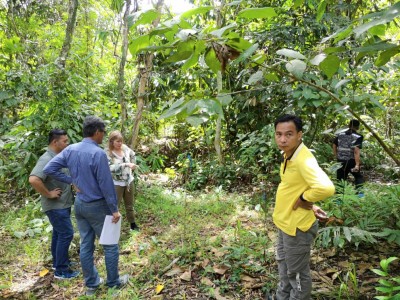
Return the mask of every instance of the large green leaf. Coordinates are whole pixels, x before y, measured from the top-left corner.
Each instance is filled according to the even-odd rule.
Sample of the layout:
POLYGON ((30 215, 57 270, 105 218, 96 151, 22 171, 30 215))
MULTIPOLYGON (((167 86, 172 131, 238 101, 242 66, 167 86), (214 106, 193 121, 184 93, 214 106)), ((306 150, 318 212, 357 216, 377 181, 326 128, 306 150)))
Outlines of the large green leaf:
POLYGON ((386 32, 386 26, 383 24, 379 24, 381 25, 377 25, 369 29, 368 32, 373 35, 380 36, 385 36, 386 32))
POLYGON ((209 120, 209 116, 206 114, 193 114, 195 115, 188 116, 186 119, 186 120, 191 126, 196 127, 202 124, 203 123, 207 122, 209 120))
POLYGON ((133 40, 129 43, 129 50, 131 54, 131 55, 135 55, 141 50, 149 46, 150 42, 150 38, 149 35, 143 35, 133 40))
POLYGON ((293 4, 293 9, 295 9, 299 7, 304 4, 304 0, 295 0, 293 4))
POLYGON ((221 71, 221 64, 217 57, 215 52, 213 48, 209 48, 205 55, 205 61, 208 67, 216 74, 219 72, 217 71, 221 71))
POLYGON ((388 62, 389 62, 392 57, 400 53, 400 46, 397 47, 389 50, 387 50, 381 53, 380 54, 375 62, 375 65, 379 67, 384 65, 388 62))
POLYGON ((211 6, 202 6, 204 7, 200 7, 192 9, 191 9, 181 14, 180 17, 181 19, 188 18, 194 15, 204 14, 214 8, 211 6))
POLYGON ((179 26, 176 25, 172 27, 160 27, 151 31, 150 34, 150 36, 159 36, 164 35, 170 32, 172 32, 174 34, 178 32, 179 30, 179 26))
POLYGON ((278 55, 282 55, 290 58, 301 59, 306 59, 306 57, 297 51, 296 51, 289 49, 283 48, 285 49, 281 49, 276 52, 278 55))
POLYGON ((320 43, 324 43, 329 40, 335 38, 334 43, 335 43, 344 39, 350 36, 353 31, 353 27, 351 24, 350 26, 337 30, 336 32, 329 36, 322 39, 320 43))
POLYGON ((186 60, 191 57, 191 56, 193 52, 189 51, 183 51, 179 52, 176 52, 170 56, 165 60, 166 63, 170 63, 173 62, 173 63, 181 61, 186 60))
POLYGON ((336 53, 343 52, 347 50, 345 47, 341 46, 342 47, 329 47, 323 50, 324 53, 327 54, 336 53))
POLYGON ((232 96, 228 94, 222 94, 217 96, 217 100, 219 101, 222 106, 226 106, 230 104, 233 100, 232 96))
POLYGON ((185 61, 185 62, 182 66, 182 70, 185 71, 186 71, 190 68, 196 65, 199 59, 199 53, 195 52, 185 61))
POLYGON ((118 13, 120 13, 122 9, 124 4, 124 0, 111 0, 111 4, 110 6, 112 10, 118 13))
POLYGON ((241 53, 239 57, 235 59, 232 63, 232 65, 235 64, 237 64, 245 60, 249 57, 258 49, 259 45, 260 44, 256 43, 250 47, 245 51, 241 53))
POLYGON ((239 36, 236 32, 231 32, 224 36, 224 37, 226 40, 226 45, 228 45, 233 48, 241 52, 248 49, 253 44, 239 36))
POLYGON ((319 22, 320 22, 325 12, 327 4, 325 0, 324 0, 320 2, 318 7, 317 12, 316 21, 319 22))
POLYGON ((337 56, 333 55, 329 55, 328 57, 319 64, 319 67, 324 74, 330 79, 337 71, 340 65, 340 60, 337 56))
POLYGON ((260 70, 250 76, 249 81, 248 79, 248 84, 251 85, 252 85, 262 80, 263 78, 263 72, 260 70))
POLYGON ((320 53, 310 60, 310 63, 317 66, 328 56, 324 53, 320 53))
POLYGON ((221 104, 217 101, 213 99, 203 99, 197 101, 197 108, 198 106, 200 112, 205 112, 209 114, 210 115, 218 115, 222 117, 223 119, 223 112, 221 104))
POLYGON ((207 114, 211 116, 213 115, 217 115, 223 118, 223 112, 221 104, 217 100, 213 99, 194 99, 189 101, 184 105, 186 110, 187 115, 191 115, 199 113, 202 114, 207 114))
POLYGON ((277 16, 276 12, 275 12, 274 8, 270 7, 265 7, 261 8, 251 8, 245 9, 239 12, 238 14, 238 18, 254 19, 259 18, 269 18, 277 16))
POLYGON ((268 80, 276 82, 279 82, 280 80, 277 74, 272 72, 270 73, 265 74, 265 79, 268 80))
POLYGON ((185 110, 185 104, 184 106, 185 101, 186 100, 182 97, 172 104, 172 106, 162 114, 161 115, 158 119, 158 120, 165 119, 175 116, 179 114, 184 110, 185 110))
POLYGON ((233 1, 229 3, 224 4, 227 6, 234 6, 239 5, 244 1, 242 0, 236 0, 238 1, 233 1))
POLYGON ((299 78, 301 78, 303 74, 306 69, 306 64, 304 61, 297 59, 295 59, 290 61, 286 64, 286 68, 290 73, 299 78))
POLYGON ((226 31, 236 27, 236 24, 231 24, 229 25, 224 27, 217 30, 215 30, 209 33, 220 38, 224 35, 226 31))
POLYGON ((176 52, 167 58, 165 62, 169 63, 170 62, 176 62, 180 61, 185 60, 192 56, 196 42, 193 40, 189 40, 187 41, 183 41, 179 42, 176 48, 176 52))
POLYGON ((144 11, 140 11, 135 13, 128 18, 128 26, 134 28, 140 25, 150 24, 151 23, 158 18, 160 13, 156 10, 155 9, 151 9, 151 10, 144 11))
POLYGON ((197 31, 193 29, 182 29, 184 30, 180 30, 176 35, 178 38, 184 41, 188 40, 190 37, 191 36, 195 36, 193 35, 197 34, 197 31))
POLYGON ((397 3, 390 7, 386 10, 381 13, 375 14, 379 16, 375 19, 369 22, 363 24, 355 28, 354 32, 357 38, 358 37, 366 31, 378 25, 386 24, 387 23, 392 21, 392 20, 400 15, 400 2, 397 2, 397 3))
POLYGON ((385 50, 388 50, 399 47, 397 45, 385 42, 378 42, 380 43, 371 44, 366 46, 355 48, 353 48, 354 51, 359 52, 373 52, 385 50))
POLYGON ((343 79, 341 80, 336 84, 334 88, 337 89, 346 84, 351 81, 348 79, 343 79))

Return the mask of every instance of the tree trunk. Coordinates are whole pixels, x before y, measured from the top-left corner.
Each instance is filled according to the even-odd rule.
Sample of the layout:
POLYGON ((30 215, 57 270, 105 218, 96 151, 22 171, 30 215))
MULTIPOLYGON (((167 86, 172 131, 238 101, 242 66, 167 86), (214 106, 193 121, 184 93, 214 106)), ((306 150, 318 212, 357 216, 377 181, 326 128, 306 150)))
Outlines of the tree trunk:
MULTIPOLYGON (((222 164, 223 162, 223 158, 221 146, 221 139, 222 123, 222 119, 219 115, 216 124, 215 134, 214 145, 219 163, 222 164)), ((220 70, 217 75, 217 88, 219 94, 222 90, 222 74, 220 70)))
POLYGON ((121 132, 123 132, 125 124, 127 117, 127 113, 125 97, 124 89, 125 85, 125 67, 127 55, 128 45, 128 35, 129 31, 128 24, 128 18, 131 4, 131 0, 126 0, 125 5, 126 9, 123 17, 122 34, 122 50, 121 57, 118 74, 118 85, 117 90, 118 100, 120 104, 121 110, 121 132))
POLYGON ((66 33, 63 45, 57 63, 57 64, 63 71, 65 68, 66 60, 69 54, 69 50, 70 50, 76 22, 77 15, 77 11, 79 3, 78 0, 69 0, 68 18, 66 32, 66 33))
MULTIPOLYGON (((219 163, 221 164, 223 163, 223 159, 221 143, 222 120, 223 119, 219 115, 216 124, 215 134, 214 145, 219 163)), ((224 5, 224 0, 220 3, 220 8, 221 9, 217 10, 217 18, 216 22, 218 28, 221 28, 223 24, 223 19, 221 11, 224 5)), ((226 70, 222 70, 218 72, 217 77, 217 88, 218 94, 222 91, 223 87, 223 76, 222 72, 226 70)))
MULTIPOLYGON (((148 53, 143 55, 144 63, 144 67, 139 69, 139 83, 137 95, 137 110, 132 131, 132 136, 130 145, 132 149, 135 149, 138 143, 139 128, 143 113, 144 110, 145 98, 148 91, 148 82, 152 68, 153 64, 153 57, 154 57, 153 53, 148 53)), ((159 10, 162 6, 164 0, 158 0, 156 5, 156 9, 159 10)), ((156 27, 160 23, 160 18, 153 21, 153 27, 156 27)), ((138 61, 138 66, 140 66, 140 61, 138 61)))

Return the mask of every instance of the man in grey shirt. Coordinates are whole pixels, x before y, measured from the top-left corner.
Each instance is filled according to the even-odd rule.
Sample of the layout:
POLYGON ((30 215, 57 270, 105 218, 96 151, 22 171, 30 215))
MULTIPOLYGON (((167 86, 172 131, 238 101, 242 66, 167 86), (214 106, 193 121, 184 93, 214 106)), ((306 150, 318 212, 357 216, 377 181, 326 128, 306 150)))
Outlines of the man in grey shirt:
POLYGON ((43 212, 48 216, 49 220, 53 227, 51 249, 53 260, 53 266, 55 269, 54 277, 57 279, 69 279, 78 276, 79 272, 70 269, 70 262, 68 252, 74 233, 70 216, 71 212, 71 207, 73 203, 73 194, 71 189, 71 185, 61 182, 44 174, 43 169, 48 162, 65 148, 68 146, 68 137, 66 131, 59 129, 52 129, 49 134, 49 142, 47 151, 40 157, 36 165, 32 171, 29 178, 29 182, 36 191, 41 194, 41 204, 43 212))

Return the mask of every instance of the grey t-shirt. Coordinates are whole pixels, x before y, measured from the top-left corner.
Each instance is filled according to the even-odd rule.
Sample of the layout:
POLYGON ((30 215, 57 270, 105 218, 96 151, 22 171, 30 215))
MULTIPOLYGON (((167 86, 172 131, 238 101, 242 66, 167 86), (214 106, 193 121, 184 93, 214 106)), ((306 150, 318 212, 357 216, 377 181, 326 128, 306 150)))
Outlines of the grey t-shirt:
MULTIPOLYGON (((73 195, 71 187, 69 184, 58 181, 51 177, 44 174, 43 171, 45 165, 57 154, 48 148, 46 152, 40 157, 36 165, 31 172, 30 176, 36 176, 41 179, 48 190, 52 190, 59 187, 62 191, 62 193, 60 197, 56 199, 51 199, 41 196, 41 203, 43 212, 54 209, 62 209, 71 207, 73 203, 73 195)), ((67 169, 63 169, 64 174, 68 172, 67 169)))

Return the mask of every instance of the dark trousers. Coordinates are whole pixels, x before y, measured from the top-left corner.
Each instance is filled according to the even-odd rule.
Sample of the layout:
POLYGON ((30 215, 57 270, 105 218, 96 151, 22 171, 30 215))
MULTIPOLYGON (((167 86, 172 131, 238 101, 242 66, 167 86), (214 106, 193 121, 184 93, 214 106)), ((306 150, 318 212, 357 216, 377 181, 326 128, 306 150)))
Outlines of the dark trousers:
POLYGON ((342 161, 338 161, 342 164, 341 168, 337 170, 337 178, 339 181, 343 180, 347 180, 348 174, 350 173, 354 176, 355 180, 355 185, 357 189, 361 188, 364 182, 364 180, 363 176, 360 171, 356 172, 352 172, 351 169, 355 167, 356 164, 354 159, 350 159, 352 160, 342 161))

